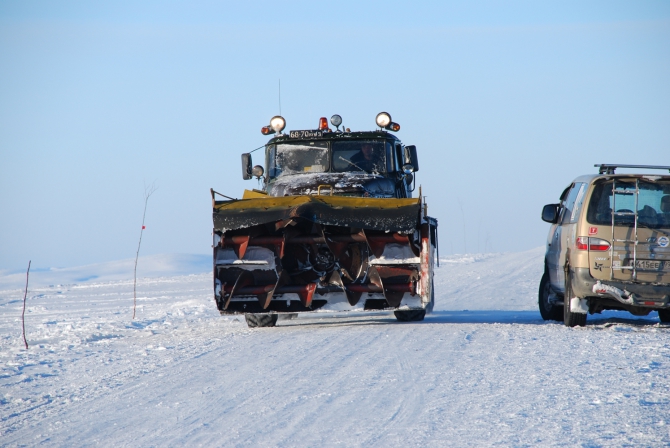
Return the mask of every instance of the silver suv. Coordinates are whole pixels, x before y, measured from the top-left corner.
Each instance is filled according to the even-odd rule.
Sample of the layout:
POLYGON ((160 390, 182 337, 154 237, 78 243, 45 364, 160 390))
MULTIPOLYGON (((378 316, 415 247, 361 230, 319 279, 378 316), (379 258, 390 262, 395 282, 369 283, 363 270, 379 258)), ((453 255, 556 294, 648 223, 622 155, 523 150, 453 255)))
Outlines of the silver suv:
POLYGON ((587 313, 599 313, 603 310, 624 310, 641 317, 657 310, 661 322, 670 322, 670 174, 657 174, 659 170, 670 171, 669 166, 617 165, 599 165, 599 174, 579 176, 561 194, 560 203, 545 205, 542 211, 542 219, 552 224, 548 234, 544 273, 539 286, 539 309, 544 320, 563 320, 566 326, 585 326, 587 313), (617 167, 649 170, 654 174, 615 174, 617 167))

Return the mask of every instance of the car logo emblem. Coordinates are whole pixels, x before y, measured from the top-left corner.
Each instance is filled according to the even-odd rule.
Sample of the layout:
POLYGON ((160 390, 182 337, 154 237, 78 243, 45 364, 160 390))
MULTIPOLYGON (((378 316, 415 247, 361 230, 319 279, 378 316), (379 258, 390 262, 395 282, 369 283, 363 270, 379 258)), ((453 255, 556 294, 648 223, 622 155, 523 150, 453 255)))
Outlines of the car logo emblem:
POLYGON ((658 237, 657 244, 661 247, 668 247, 669 243, 670 245, 670 240, 667 236, 663 236, 659 238, 658 237))
POLYGON ((603 264, 601 263, 597 263, 596 261, 594 268, 597 270, 602 272, 602 270, 603 264))
POLYGON ((598 232, 598 228, 596 227, 589 227, 589 231, 588 234, 591 235, 596 235, 598 232))

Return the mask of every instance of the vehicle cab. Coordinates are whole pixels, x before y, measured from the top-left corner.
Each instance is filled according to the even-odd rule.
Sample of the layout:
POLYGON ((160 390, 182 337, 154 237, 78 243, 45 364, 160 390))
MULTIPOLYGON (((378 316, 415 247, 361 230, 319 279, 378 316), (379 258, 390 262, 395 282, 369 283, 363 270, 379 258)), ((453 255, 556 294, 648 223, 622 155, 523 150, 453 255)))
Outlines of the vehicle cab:
POLYGON ((251 154, 242 154, 243 179, 256 177, 263 182, 262 190, 254 192, 277 197, 286 196, 315 195, 354 196, 377 198, 411 198, 415 187, 414 173, 419 169, 416 146, 404 146, 399 139, 388 131, 397 131, 401 126, 391 121, 389 113, 383 112, 377 115, 376 122, 380 129, 372 131, 354 132, 347 128, 340 130, 341 118, 338 114, 331 117, 331 123, 337 130, 330 129, 325 117, 320 118, 318 129, 290 131, 285 134, 281 133, 286 124, 282 116, 273 117, 270 125, 262 128, 262 134, 279 133, 276 137, 269 140, 265 146, 264 165, 252 166, 251 154))

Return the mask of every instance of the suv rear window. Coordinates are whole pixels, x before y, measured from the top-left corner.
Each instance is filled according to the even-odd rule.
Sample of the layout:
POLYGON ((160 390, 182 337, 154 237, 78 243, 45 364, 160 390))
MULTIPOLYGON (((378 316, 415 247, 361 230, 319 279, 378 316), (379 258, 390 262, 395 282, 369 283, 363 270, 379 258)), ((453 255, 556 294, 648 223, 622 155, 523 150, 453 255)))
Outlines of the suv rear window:
POLYGON ((614 214, 615 225, 624 226, 632 226, 634 222, 634 216, 624 214, 636 212, 636 196, 637 200, 638 224, 644 226, 653 228, 670 227, 670 180, 662 180, 654 182, 639 178, 639 195, 635 194, 636 188, 636 179, 618 179, 615 180, 602 181, 596 184, 592 194, 587 213, 587 221, 592 224, 599 225, 611 225, 613 217, 612 210, 623 214, 614 214), (629 194, 619 193, 613 195, 613 183, 616 182, 616 190, 620 192, 624 191, 629 194))

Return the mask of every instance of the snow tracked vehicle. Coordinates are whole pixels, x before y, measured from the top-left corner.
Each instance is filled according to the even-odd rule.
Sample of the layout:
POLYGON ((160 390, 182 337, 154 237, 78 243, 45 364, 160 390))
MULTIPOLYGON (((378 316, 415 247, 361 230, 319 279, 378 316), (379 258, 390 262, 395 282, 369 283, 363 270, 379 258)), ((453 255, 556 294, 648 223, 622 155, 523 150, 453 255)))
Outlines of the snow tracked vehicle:
POLYGON ((277 115, 261 130, 264 135, 277 134, 265 144, 264 165, 253 166, 251 154, 242 154, 243 179, 257 178, 263 189, 244 190, 243 199, 233 199, 211 190, 213 210, 213 265, 215 301, 221 314, 244 314, 250 327, 274 326, 280 314, 294 315, 301 312, 393 310, 398 321, 420 321, 433 307, 433 264, 437 249, 437 220, 427 216, 427 206, 422 200, 420 187, 418 199, 411 197, 416 185, 415 174, 419 169, 416 147, 403 145, 390 131, 396 132, 401 128, 384 111, 375 118, 380 130, 356 132, 340 128, 343 119, 338 115, 331 116, 331 123, 337 130, 330 130, 326 117, 320 118, 318 129, 293 131, 283 134, 285 119, 277 115), (216 200, 217 194, 227 200, 216 200))

